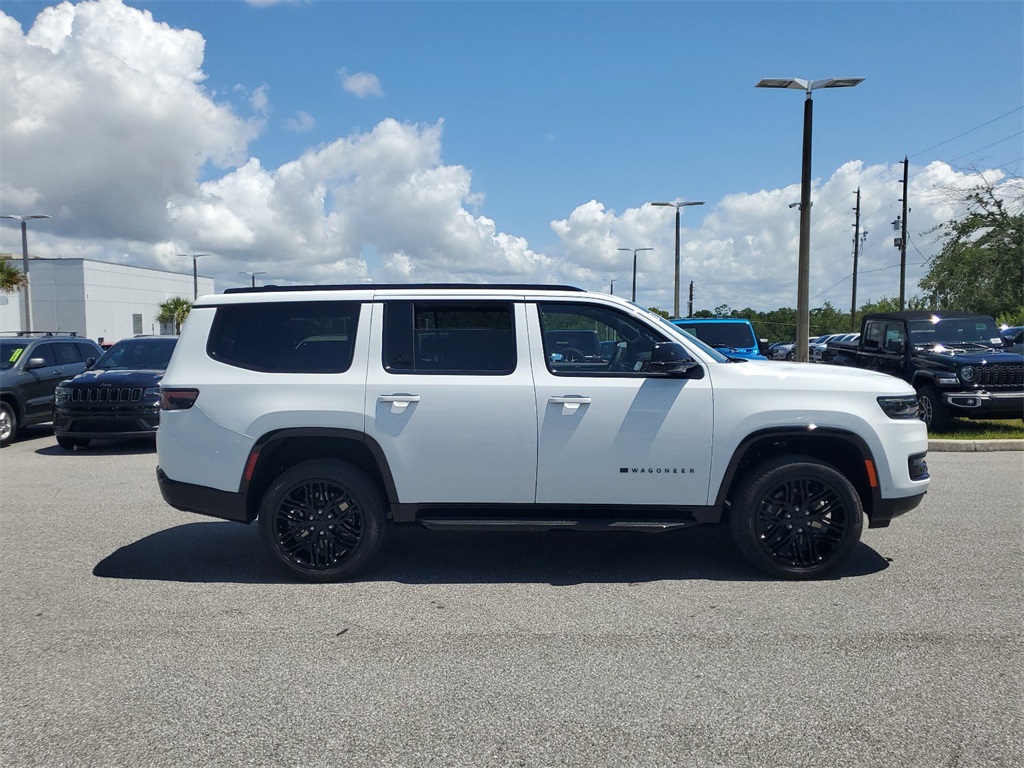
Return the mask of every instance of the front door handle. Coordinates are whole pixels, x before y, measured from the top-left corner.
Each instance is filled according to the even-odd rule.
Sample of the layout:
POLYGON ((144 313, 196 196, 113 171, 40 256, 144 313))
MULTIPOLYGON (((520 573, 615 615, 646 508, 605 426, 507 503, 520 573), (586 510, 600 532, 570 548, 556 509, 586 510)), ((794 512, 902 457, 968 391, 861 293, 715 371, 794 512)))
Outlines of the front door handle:
POLYGON ((589 405, 592 401, 590 397, 571 395, 566 396, 554 396, 549 398, 549 403, 562 406, 562 414, 567 415, 571 415, 576 413, 582 405, 589 405))

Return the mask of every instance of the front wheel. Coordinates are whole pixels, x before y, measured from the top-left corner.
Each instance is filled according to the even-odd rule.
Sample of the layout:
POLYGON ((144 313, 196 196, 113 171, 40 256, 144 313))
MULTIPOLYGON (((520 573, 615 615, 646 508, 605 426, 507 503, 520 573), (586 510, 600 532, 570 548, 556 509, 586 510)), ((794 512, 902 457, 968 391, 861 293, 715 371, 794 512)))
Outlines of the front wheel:
POLYGON ((281 474, 268 490, 263 498, 259 514, 259 528, 262 540, 272 554, 294 577, 313 582, 337 581, 352 576, 367 564, 379 546, 386 520, 384 502, 378 487, 362 470, 346 462, 335 460, 312 460, 297 465, 281 474))
POLYGON ((13 441, 16 431, 16 419, 13 410, 9 404, 5 402, 0 402, 0 447, 6 446, 13 441))
POLYGON ((933 386, 925 385, 918 390, 918 399, 920 410, 920 417, 925 423, 930 431, 944 431, 953 426, 953 419, 939 393, 933 386))
POLYGON ((755 566, 772 576, 791 579, 807 579, 819 577, 839 566, 851 553, 861 538, 863 509, 859 495, 848 479, 832 466, 811 457, 789 455, 775 458, 758 465, 741 484, 733 500, 730 516, 730 525, 736 545, 755 566))

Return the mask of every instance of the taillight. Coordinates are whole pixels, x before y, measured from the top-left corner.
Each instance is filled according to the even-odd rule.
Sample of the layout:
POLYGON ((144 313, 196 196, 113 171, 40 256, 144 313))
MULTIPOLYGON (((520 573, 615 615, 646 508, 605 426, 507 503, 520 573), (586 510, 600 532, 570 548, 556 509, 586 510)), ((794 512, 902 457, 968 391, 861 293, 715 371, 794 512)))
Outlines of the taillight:
POLYGON ((185 410, 191 408, 194 404, 199 395, 199 390, 194 388, 160 388, 160 406, 161 410, 185 410))

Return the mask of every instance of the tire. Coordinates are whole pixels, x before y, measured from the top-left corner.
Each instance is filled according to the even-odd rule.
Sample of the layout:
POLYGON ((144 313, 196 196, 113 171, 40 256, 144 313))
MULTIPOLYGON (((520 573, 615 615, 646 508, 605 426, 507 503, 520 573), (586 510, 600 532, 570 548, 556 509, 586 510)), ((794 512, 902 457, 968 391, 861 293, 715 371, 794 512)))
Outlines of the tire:
POLYGON ((735 543, 752 564, 771 576, 789 579, 809 579, 821 577, 836 568, 849 556, 860 540, 864 513, 860 498, 850 481, 832 466, 808 456, 784 455, 759 464, 740 484, 731 505, 730 526, 735 543))
POLYGON ((920 409, 920 418, 927 426, 929 431, 945 431, 952 427, 954 422, 948 408, 943 402, 937 390, 932 385, 924 385, 918 391, 918 398, 920 409))
POLYGON ((786 361, 794 361, 795 359, 795 353, 792 349, 786 353, 785 358, 786 361))
POLYGON ((17 421, 13 410, 9 404, 5 402, 0 402, 0 448, 9 445, 14 439, 17 429, 17 421))
POLYGON ((262 499, 258 524, 262 541, 277 561, 293 576, 309 582, 332 582, 350 577, 367 565, 379 547, 386 521, 384 501, 377 485, 359 468, 340 460, 312 460, 301 463, 284 472, 275 480, 262 499))

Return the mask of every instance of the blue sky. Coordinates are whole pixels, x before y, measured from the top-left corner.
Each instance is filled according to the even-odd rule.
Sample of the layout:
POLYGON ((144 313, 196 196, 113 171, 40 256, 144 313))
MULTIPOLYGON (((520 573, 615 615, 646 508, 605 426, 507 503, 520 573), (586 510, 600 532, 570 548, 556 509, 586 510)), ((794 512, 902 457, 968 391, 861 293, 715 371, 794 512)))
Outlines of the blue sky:
MULTIPOLYGON (((935 190, 968 183, 971 169, 995 179, 1020 176, 1024 157, 1024 5, 1018 2, 278 2, 104 2, 65 5, 65 45, 3 77, 4 142, 0 149, 0 205, 4 213, 53 212, 55 219, 32 232, 38 255, 80 255, 189 272, 177 252, 211 252, 202 265, 222 289, 248 280, 239 271, 264 268, 276 283, 413 279, 563 281, 594 288, 629 285, 629 264, 617 247, 654 246, 641 277, 640 303, 669 307, 674 235, 672 212, 644 207, 647 200, 706 200, 684 213, 684 278, 696 281, 697 307, 795 306, 796 216, 786 203, 798 200, 803 92, 755 89, 761 77, 865 76, 857 88, 814 91, 813 301, 848 306, 854 191, 863 186, 865 241, 862 299, 897 294, 890 221, 898 214, 903 156, 911 156, 914 281, 938 246, 926 231, 955 212, 935 190), (99 97, 92 115, 86 103, 57 105, 23 134, 32 66, 68 77, 67 91, 102 88, 121 97, 99 97), (155 103, 132 106, 150 63, 152 86, 183 100, 170 121, 155 103), (62 169, 77 146, 111 174, 104 188, 62 169), (101 161, 123 131, 130 150, 150 159, 101 161), (97 201, 113 184, 129 191, 137 183, 140 191, 119 197, 120 215, 97 201), (273 215, 313 196, 323 198, 320 214, 273 215), (96 69, 96 48, 115 64, 96 69), (11 159, 22 148, 36 158, 30 163, 11 159), (177 141, 189 150, 177 156, 165 150, 177 141), (301 184, 289 169, 302 165, 301 184)), ((1 2, 0 9, 27 34, 48 3, 1 2)), ((0 251, 20 253, 16 228, 3 227, 0 251)))

